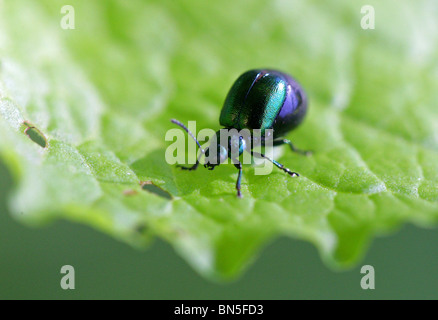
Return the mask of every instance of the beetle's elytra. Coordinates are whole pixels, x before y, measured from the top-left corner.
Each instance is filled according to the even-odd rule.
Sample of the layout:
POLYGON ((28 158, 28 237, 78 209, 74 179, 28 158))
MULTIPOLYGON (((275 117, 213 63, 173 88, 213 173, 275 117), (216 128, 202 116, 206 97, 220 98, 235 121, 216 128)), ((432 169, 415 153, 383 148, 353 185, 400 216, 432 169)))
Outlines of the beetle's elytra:
MULTIPOLYGON (((248 130, 260 129, 262 136, 268 128, 273 130, 273 146, 285 144, 289 145, 292 151, 307 155, 309 152, 296 149, 290 140, 284 139, 285 135, 299 125, 305 117, 307 110, 307 97, 301 86, 292 76, 276 70, 266 69, 258 69, 245 72, 234 82, 225 100, 219 119, 221 125, 227 129, 248 130)), ((218 161, 206 161, 204 166, 211 170, 229 158, 233 158, 235 167, 239 170, 236 186, 238 197, 241 197, 242 164, 237 158, 245 151, 250 152, 252 156, 268 160, 291 176, 299 175, 262 153, 255 152, 248 148, 243 137, 238 137, 238 154, 232 155, 231 148, 232 139, 229 139, 227 145, 220 145, 219 139, 216 139, 217 154, 214 159, 218 161)), ((183 128, 196 142, 202 154, 208 155, 210 147, 204 150, 190 131, 180 122, 176 120, 171 121, 183 128)), ((199 157, 192 167, 181 167, 187 170, 194 170, 199 166, 199 157)), ((266 138, 262 138, 259 144, 264 145, 266 138)), ((220 136, 218 130, 216 137, 220 136)))

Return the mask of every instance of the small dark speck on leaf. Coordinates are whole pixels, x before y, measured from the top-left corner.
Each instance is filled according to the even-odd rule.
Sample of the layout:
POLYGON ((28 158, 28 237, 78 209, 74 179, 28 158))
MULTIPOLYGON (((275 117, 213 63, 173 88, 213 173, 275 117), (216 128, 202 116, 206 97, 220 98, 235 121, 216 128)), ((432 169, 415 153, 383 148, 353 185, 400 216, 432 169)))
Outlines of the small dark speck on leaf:
POLYGON ((149 227, 145 224, 141 224, 137 226, 136 225, 135 231, 140 234, 145 234, 149 232, 149 227))
POLYGON ((23 124, 25 126, 24 133, 34 142, 39 145, 43 148, 47 148, 47 140, 46 138, 40 130, 31 124, 27 121, 24 121, 23 124))
POLYGON ((140 184, 143 190, 153 193, 157 195, 166 199, 171 200, 172 198, 172 196, 166 191, 157 186, 151 181, 141 181, 140 184))

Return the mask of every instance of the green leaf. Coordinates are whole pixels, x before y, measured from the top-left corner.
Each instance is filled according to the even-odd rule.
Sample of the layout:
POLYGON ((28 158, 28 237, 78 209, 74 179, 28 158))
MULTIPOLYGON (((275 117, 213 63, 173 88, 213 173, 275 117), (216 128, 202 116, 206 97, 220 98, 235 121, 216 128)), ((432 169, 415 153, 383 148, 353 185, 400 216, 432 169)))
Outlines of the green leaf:
POLYGON ((373 236, 388 232, 407 222, 434 227, 438 217, 438 64, 436 14, 438 7, 435 1, 367 1, 375 8, 376 29, 361 29, 362 1, 216 1, 122 1, 74 0, 70 2, 75 11, 75 29, 61 29, 64 0, 0 1, 0 156, 14 175, 15 184, 9 207, 19 220, 29 224, 41 224, 60 218, 87 224, 135 246, 143 246, 156 236, 165 239, 200 273, 216 280, 238 275, 264 245, 276 237, 287 236, 311 241, 319 250, 323 259, 332 267, 346 267, 358 262, 373 236), (304 157, 282 149, 276 159, 302 175, 296 180, 277 170, 266 176, 254 175, 254 167, 244 167, 243 199, 236 199, 235 189, 236 169, 232 166, 222 166, 213 171, 184 172, 165 162, 165 131, 175 127, 168 121, 173 117, 185 122, 196 119, 198 128, 219 128, 218 117, 226 93, 237 76, 246 70, 261 67, 272 67, 292 73, 302 84, 309 96, 310 107, 306 122, 289 136, 299 148, 314 150, 314 156, 304 157))

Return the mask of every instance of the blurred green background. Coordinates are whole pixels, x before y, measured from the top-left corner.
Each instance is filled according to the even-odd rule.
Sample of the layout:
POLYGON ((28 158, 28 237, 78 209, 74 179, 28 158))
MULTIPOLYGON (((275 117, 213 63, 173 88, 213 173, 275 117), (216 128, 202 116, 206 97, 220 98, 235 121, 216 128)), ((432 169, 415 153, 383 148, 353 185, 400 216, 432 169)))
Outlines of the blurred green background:
POLYGON ((147 251, 139 251, 85 226, 64 222, 58 222, 45 228, 31 229, 15 222, 10 216, 6 208, 6 197, 12 186, 10 177, 4 165, 0 165, 0 299, 200 299, 414 299, 436 299, 438 283, 438 258, 436 254, 437 232, 408 226, 393 236, 376 239, 361 264, 352 270, 338 273, 330 270, 322 264, 315 248, 309 243, 282 238, 268 245, 253 265, 236 282, 216 284, 201 278, 175 253, 169 245, 160 240, 154 242, 147 251), (376 290, 362 290, 360 286, 360 268, 364 263, 374 266, 376 273, 376 290), (61 278, 60 269, 65 264, 74 265, 76 274, 76 290, 62 290, 59 283, 61 278))

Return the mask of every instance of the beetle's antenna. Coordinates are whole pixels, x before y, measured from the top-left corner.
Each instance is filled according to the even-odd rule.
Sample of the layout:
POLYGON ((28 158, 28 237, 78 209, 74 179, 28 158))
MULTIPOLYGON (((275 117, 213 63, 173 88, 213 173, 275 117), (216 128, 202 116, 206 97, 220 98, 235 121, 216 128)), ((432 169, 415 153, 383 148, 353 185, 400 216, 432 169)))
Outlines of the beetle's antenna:
POLYGON ((205 151, 201 146, 199 142, 193 134, 184 124, 179 121, 175 119, 171 119, 171 122, 179 126, 185 130, 193 139, 195 141, 202 153, 205 153, 205 151))

